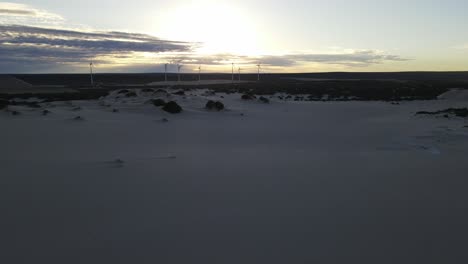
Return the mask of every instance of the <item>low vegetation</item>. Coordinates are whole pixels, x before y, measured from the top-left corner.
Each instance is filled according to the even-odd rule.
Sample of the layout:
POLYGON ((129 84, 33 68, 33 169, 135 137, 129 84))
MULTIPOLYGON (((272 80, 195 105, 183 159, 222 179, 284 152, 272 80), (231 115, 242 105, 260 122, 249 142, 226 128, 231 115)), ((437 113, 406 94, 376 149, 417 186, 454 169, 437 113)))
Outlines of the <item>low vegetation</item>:
POLYGON ((154 106, 159 107, 165 106, 167 103, 162 99, 155 99, 151 100, 151 102, 154 106))
POLYGON ((259 101, 263 103, 268 104, 270 103, 270 100, 267 98, 262 96, 262 97, 259 98, 259 101))
POLYGON ((182 107, 175 102, 173 101, 171 101, 167 103, 162 109, 167 112, 173 114, 177 114, 182 112, 183 111, 182 107))
POLYGON ((462 117, 464 118, 468 117, 468 108, 450 108, 448 109, 437 111, 432 112, 428 111, 422 111, 415 114, 420 115, 443 115, 446 117, 450 116, 448 115, 453 115, 458 117, 462 117))
POLYGON ((208 101, 205 107, 206 109, 210 110, 214 110, 219 111, 224 110, 225 107, 223 103, 219 101, 215 101, 209 100, 211 101, 208 101))
POLYGON ((9 101, 7 100, 0 99, 0 110, 5 108, 9 105, 9 101))

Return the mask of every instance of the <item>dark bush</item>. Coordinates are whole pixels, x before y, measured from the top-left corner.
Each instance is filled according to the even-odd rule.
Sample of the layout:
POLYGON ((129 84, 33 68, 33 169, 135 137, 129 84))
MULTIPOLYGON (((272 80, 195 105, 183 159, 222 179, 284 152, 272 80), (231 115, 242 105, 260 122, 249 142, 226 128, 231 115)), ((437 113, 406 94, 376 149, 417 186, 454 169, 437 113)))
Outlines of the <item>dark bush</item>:
POLYGON ((51 113, 49 110, 46 109, 42 111, 42 115, 46 116, 47 115, 51 113))
POLYGON ((164 94, 168 94, 168 92, 167 91, 162 89, 159 89, 154 92, 156 94, 160 93, 164 94))
POLYGON ((162 109, 167 112, 173 114, 181 113, 182 111, 182 107, 179 106, 176 102, 172 101, 171 101, 167 103, 162 109))
POLYGON ((218 100, 215 104, 216 109, 220 110, 218 111, 224 110, 225 107, 223 103, 219 101, 218 100))
POLYGON ((126 94, 130 92, 129 90, 125 89, 124 90, 120 90, 116 93, 119 94, 126 94))
POLYGON ((468 108, 451 108, 447 109, 438 111, 431 112, 425 111, 417 112, 416 115, 440 115, 442 114, 445 115, 443 116, 448 118, 450 113, 451 114, 454 115, 458 117, 468 117, 468 108))
POLYGON ((208 101, 206 105, 206 109, 211 110, 215 110, 220 111, 224 109, 225 107, 223 103, 218 101, 214 102, 216 101, 209 100, 211 101, 208 101))
POLYGON ((244 100, 254 100, 256 97, 254 95, 247 93, 248 94, 243 94, 241 98, 244 100))
POLYGON ((5 108, 9 105, 9 101, 7 100, 0 99, 0 109, 4 109, 5 108))
POLYGON ((151 100, 152 104, 157 107, 165 106, 166 104, 166 102, 162 99, 155 99, 151 100))
POLYGON ((148 92, 146 93, 153 92, 154 92, 154 89, 150 88, 146 88, 141 91, 143 92, 148 92))
POLYGON ((177 95, 178 95, 182 96, 186 94, 185 93, 182 89, 181 91, 178 91, 172 94, 177 95))
POLYGON ((215 105, 215 102, 211 100, 209 101, 208 101, 205 107, 206 108, 210 110, 214 109, 215 105))
POLYGON ((259 100, 259 101, 263 103, 268 104, 270 103, 270 100, 269 99, 264 97, 260 97, 259 100))
POLYGON ((137 94, 134 92, 130 92, 125 95, 127 98, 133 97, 137 97, 137 94))
POLYGON ((12 111, 11 114, 15 116, 17 116, 21 114, 19 111, 12 111))

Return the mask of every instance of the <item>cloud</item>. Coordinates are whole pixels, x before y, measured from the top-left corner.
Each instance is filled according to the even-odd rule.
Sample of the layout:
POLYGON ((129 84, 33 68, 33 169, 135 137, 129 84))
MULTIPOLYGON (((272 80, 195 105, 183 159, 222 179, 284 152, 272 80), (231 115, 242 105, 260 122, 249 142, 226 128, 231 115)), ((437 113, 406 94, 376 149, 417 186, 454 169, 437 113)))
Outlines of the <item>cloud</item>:
POLYGON ((463 50, 468 49, 468 44, 464 44, 462 45, 455 46, 453 47, 454 49, 463 50))
POLYGON ((168 61, 175 61, 186 64, 193 65, 199 64, 210 65, 221 65, 230 64, 233 62, 240 65, 254 65, 260 62, 263 66, 280 67, 289 67, 306 63, 332 64, 353 67, 364 67, 376 64, 380 64, 389 61, 405 61, 409 60, 396 55, 392 55, 384 53, 380 51, 372 50, 349 50, 339 53, 300 53, 281 55, 246 56, 241 56, 233 54, 226 54, 204 55, 190 54, 176 55, 168 58, 168 61))
POLYGON ((72 30, 18 25, 0 25, 0 72, 25 71, 34 71, 34 65, 37 71, 72 71, 82 67, 90 61, 110 71, 118 68, 133 72, 143 69, 157 68, 155 64, 172 63, 180 63, 186 65, 203 65, 214 68, 229 65, 233 62, 247 69, 252 68, 260 61, 265 68, 292 67, 311 63, 339 65, 349 67, 365 67, 390 61, 405 61, 406 59, 379 51, 371 50, 345 50, 339 53, 335 50, 331 53, 300 53, 280 55, 246 56, 227 53, 213 54, 198 54, 195 49, 200 44, 196 43, 166 40, 145 34, 113 31, 102 32, 98 31, 72 30))
POLYGON ((101 69, 107 71, 125 71, 132 72, 158 70, 163 63, 179 63, 189 66, 185 69, 190 72, 190 66, 201 65, 208 69, 217 70, 226 69, 233 62, 246 70, 255 69, 255 65, 261 62, 265 69, 279 69, 287 67, 302 67, 313 64, 322 64, 335 65, 352 68, 359 67, 365 67, 390 61, 403 61, 407 59, 375 50, 350 50, 334 48, 328 52, 320 53, 301 52, 292 54, 247 56, 227 53, 209 54, 198 54, 196 48, 203 44, 197 43, 165 40, 150 35, 130 32, 108 31, 99 31, 86 29, 82 26, 76 26, 72 29, 62 16, 26 5, 6 2, 0 2, 0 72, 74 72, 83 70, 88 62, 92 61, 101 69))
POLYGON ((141 60, 149 61, 144 57, 152 54, 190 52, 196 44, 187 42, 163 40, 150 35, 115 31, 109 32, 85 31, 46 28, 15 25, 0 25, 0 71, 4 72, 9 69, 12 64, 23 65, 27 65, 36 64, 42 67, 52 67, 61 64, 78 65, 92 60, 99 64, 112 64, 120 61, 131 60, 137 62, 141 60))
POLYGON ((63 17, 59 15, 43 10, 31 7, 31 6, 23 4, 12 3, 6 2, 0 2, 0 24, 11 24, 34 25, 55 25, 63 23, 65 21, 63 17))
POLYGON ((0 14, 5 15, 20 15, 31 16, 35 16, 36 14, 36 12, 32 10, 24 10, 6 9, 0 9, 0 14))

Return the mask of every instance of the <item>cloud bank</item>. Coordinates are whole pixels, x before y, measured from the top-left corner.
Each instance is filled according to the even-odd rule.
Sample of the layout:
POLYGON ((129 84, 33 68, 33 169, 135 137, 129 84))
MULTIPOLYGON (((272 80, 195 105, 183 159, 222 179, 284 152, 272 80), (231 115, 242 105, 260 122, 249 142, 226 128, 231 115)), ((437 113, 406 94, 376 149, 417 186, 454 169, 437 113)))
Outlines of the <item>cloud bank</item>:
POLYGON ((55 29, 35 27, 15 25, 0 25, 0 71, 4 71, 12 67, 17 68, 38 66, 43 68, 66 64, 70 67, 76 65, 87 63, 93 60, 99 64, 110 64, 114 63, 118 64, 120 60, 129 60, 134 56, 137 62, 139 57, 143 57, 147 53, 157 54, 162 53, 192 52, 194 44, 185 42, 163 40, 149 35, 123 32, 95 32, 71 30, 55 29))
POLYGON ((220 72, 234 62, 239 66, 245 69, 254 68, 260 62, 265 68, 276 69, 314 64, 322 64, 335 65, 346 67, 365 67, 390 61, 404 61, 401 57, 374 50, 348 50, 319 53, 300 52, 292 54, 247 56, 226 53, 216 54, 197 54, 197 47, 203 44, 161 39, 151 35, 127 32, 109 31, 99 31, 83 29, 69 29, 64 18, 57 14, 52 13, 23 4, 0 2, 0 73, 33 72, 78 72, 83 71, 91 60, 103 71, 124 71, 129 72, 161 70, 161 64, 168 63, 181 63, 190 67, 184 67, 188 71, 198 65, 220 72))

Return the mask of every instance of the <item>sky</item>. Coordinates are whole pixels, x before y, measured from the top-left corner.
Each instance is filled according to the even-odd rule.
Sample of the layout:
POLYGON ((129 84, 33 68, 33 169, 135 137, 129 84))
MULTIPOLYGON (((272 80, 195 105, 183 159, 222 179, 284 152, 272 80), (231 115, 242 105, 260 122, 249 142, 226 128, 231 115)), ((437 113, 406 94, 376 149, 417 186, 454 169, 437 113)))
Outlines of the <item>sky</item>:
POLYGON ((468 0, 395 0, 391 1, 377 0, 229 0, 169 0, 94 0, 67 1, 59 0, 27 0, 21 1, 0 2, 0 73, 78 73, 87 71, 90 61, 94 64, 96 72, 162 72, 166 63, 173 72, 179 63, 185 72, 198 71, 199 66, 205 72, 231 72, 233 62, 236 71, 255 72, 259 63, 262 72, 397 71, 468 71, 468 33, 466 33, 468 0))

